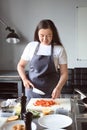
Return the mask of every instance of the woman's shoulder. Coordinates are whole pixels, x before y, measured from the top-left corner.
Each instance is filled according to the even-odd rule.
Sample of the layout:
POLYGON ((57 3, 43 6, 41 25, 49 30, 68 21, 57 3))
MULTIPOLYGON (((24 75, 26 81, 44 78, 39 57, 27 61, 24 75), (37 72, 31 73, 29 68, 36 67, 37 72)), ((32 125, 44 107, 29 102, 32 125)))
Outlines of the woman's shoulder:
POLYGON ((30 42, 25 46, 24 51, 29 51, 29 53, 31 49, 33 51, 36 47, 38 44, 38 42, 33 41, 31 42, 30 42))
POLYGON ((30 60, 34 53, 36 47, 38 43, 39 42, 31 41, 33 42, 29 42, 26 46, 21 57, 26 60, 30 60))
POLYGON ((54 51, 58 51, 61 50, 59 51, 64 50, 64 47, 61 45, 55 45, 54 47, 54 51))
POLYGON ((65 48, 64 47, 64 46, 59 45, 55 45, 54 48, 54 54, 58 54, 57 55, 61 54, 65 54, 66 52, 65 48))

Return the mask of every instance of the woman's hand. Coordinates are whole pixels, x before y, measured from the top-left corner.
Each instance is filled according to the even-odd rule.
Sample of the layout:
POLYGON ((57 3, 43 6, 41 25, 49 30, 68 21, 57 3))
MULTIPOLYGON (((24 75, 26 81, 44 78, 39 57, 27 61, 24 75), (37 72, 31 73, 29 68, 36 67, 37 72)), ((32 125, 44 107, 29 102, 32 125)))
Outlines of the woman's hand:
POLYGON ((68 73, 67 64, 61 64, 60 67, 60 78, 57 85, 56 86, 53 90, 52 95, 53 100, 54 99, 60 97, 61 91, 68 78, 68 73))
POLYGON ((27 79, 24 79, 23 82, 24 87, 29 88, 33 87, 32 88, 35 86, 27 79))
POLYGON ((61 90, 56 87, 55 87, 53 91, 51 97, 52 95, 52 99, 54 99, 60 97, 61 90))

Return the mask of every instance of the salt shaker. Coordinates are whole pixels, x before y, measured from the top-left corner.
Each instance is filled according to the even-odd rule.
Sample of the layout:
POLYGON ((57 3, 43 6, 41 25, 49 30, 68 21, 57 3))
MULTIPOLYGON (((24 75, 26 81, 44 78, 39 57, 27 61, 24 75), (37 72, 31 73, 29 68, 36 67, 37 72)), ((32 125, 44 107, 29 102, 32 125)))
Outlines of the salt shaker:
POLYGON ((23 114, 26 113, 26 98, 27 98, 22 92, 21 103, 21 118, 23 121, 23 114))

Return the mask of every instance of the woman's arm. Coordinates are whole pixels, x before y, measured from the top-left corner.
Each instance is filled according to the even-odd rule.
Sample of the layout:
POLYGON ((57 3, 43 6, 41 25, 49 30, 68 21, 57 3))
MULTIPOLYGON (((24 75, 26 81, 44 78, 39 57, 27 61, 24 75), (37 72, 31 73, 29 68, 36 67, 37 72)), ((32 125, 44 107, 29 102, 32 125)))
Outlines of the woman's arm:
POLYGON ((52 93, 52 98, 55 99, 53 98, 58 98, 60 95, 62 89, 68 78, 68 73, 67 64, 61 64, 60 67, 60 78, 57 85, 55 87, 52 93))
POLYGON ((17 69, 19 74, 22 80, 24 85, 26 88, 33 87, 35 87, 33 85, 29 80, 26 75, 25 70, 25 66, 27 65, 27 61, 22 59, 20 59, 19 64, 18 62, 17 69))

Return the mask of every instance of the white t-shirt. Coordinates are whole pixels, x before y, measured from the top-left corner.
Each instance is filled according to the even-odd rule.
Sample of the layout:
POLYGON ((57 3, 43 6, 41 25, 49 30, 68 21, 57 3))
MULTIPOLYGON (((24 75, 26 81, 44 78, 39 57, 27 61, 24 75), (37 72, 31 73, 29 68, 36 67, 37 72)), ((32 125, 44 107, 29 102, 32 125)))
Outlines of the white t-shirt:
MULTIPOLYGON (((57 67, 58 69, 58 65, 61 64, 67 64, 67 55, 65 50, 63 46, 57 45, 55 45, 53 51, 53 56, 56 69, 57 67)), ((21 57, 22 59, 30 62, 34 54, 36 48, 39 42, 34 41, 29 43, 28 44, 25 48, 21 57)), ((46 56, 51 55, 51 45, 46 45, 40 44, 37 54, 38 55, 48 55, 46 56)))

